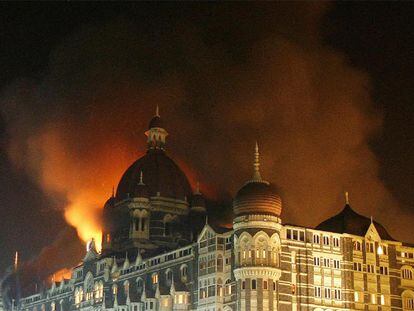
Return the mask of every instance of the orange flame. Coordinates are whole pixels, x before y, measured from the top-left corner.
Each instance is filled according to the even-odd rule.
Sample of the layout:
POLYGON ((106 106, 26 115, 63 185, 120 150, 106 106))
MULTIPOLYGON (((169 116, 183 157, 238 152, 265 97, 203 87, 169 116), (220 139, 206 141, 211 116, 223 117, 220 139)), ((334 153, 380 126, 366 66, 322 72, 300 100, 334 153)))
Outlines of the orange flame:
POLYGON ((111 193, 113 185, 117 183, 124 170, 137 155, 123 147, 128 145, 121 141, 111 145, 101 144, 98 149, 87 151, 83 158, 76 158, 71 154, 76 154, 65 142, 64 130, 54 127, 48 127, 44 133, 30 141, 30 146, 42 155, 40 174, 40 180, 43 187, 48 193, 64 195, 67 203, 64 209, 64 215, 67 222, 76 228, 79 238, 85 243, 94 238, 97 250, 101 251, 101 239, 102 239, 100 210, 111 193))
POLYGON ((60 282, 64 280, 65 279, 70 279, 71 277, 72 270, 67 268, 64 268, 57 271, 48 277, 48 282, 51 283, 56 282, 60 282))

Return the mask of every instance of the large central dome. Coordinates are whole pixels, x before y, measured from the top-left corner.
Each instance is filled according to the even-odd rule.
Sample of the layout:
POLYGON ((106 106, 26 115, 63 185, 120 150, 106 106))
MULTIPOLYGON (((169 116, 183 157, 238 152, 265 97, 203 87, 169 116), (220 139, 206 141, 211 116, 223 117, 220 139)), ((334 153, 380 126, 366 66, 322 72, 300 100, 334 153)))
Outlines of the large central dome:
POLYGON ((176 163, 166 154, 164 149, 166 137, 168 134, 162 125, 158 111, 150 122, 149 126, 149 130, 145 133, 148 138, 147 144, 149 149, 146 154, 131 165, 126 171, 122 177, 118 185, 116 197, 120 199, 130 198, 139 196, 141 189, 140 185, 141 171, 143 176, 143 182, 148 188, 149 196, 158 196, 182 200, 189 199, 192 194, 192 189, 186 176, 176 163))
POLYGON ((162 150, 149 150, 146 155, 136 161, 126 170, 119 183, 116 196, 120 199, 124 199, 128 197, 135 197, 139 190, 140 174, 143 173, 143 181, 148 187, 150 196, 159 196, 183 200, 190 197, 192 193, 190 185, 186 176, 174 161, 166 155, 166 153, 162 150))

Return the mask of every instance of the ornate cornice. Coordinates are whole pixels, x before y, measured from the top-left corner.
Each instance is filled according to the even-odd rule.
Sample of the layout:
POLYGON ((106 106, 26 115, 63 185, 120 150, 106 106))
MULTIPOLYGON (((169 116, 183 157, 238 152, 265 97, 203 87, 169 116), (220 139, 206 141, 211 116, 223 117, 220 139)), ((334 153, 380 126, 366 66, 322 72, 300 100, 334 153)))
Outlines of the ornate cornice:
POLYGON ((281 275, 281 269, 277 268, 267 267, 241 267, 243 268, 238 268, 234 270, 234 273, 236 280, 248 278, 269 278, 275 280, 279 280, 279 279, 281 275))

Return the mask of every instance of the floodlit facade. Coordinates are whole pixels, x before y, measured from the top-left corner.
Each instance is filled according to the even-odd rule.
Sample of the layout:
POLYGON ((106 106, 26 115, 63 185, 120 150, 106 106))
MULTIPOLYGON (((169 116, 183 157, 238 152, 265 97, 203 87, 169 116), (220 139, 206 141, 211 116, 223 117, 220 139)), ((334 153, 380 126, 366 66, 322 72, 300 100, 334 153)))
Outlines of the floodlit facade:
POLYGON ((18 309, 24 311, 109 310, 119 311, 170 310, 228 311, 279 310, 283 311, 320 310, 414 310, 414 248, 391 238, 380 224, 358 214, 351 208, 347 199, 343 211, 313 229, 283 224, 281 217, 282 202, 276 188, 261 177, 259 166, 259 152, 256 144, 252 178, 241 187, 233 201, 233 228, 216 228, 207 221, 205 201, 198 188, 194 193, 185 175, 165 151, 167 133, 157 112, 151 121, 147 133, 148 152, 126 171, 113 195, 104 206, 103 248, 101 254, 97 252, 92 241, 81 264, 73 268, 72 277, 17 301, 18 309))

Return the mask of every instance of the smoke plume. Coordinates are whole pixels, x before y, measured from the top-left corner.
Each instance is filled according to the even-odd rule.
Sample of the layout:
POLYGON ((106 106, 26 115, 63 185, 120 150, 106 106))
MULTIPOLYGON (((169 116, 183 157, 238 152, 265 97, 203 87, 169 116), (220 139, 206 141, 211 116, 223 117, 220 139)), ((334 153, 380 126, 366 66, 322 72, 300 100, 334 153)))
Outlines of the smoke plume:
MULTIPOLYGON (((145 152, 144 132, 157 104, 168 131, 168 153, 202 183, 202 191, 225 203, 251 175, 254 141, 259 141, 262 176, 279 187, 284 201, 283 221, 312 227, 342 209, 344 191, 349 191, 352 206, 359 212, 383 222, 396 238, 407 239, 414 232, 398 232, 393 222, 404 213, 380 179, 378 163, 368 143, 381 130, 381 115, 371 100, 369 76, 350 65, 346 56, 326 45, 321 37, 320 26, 327 8, 325 4, 305 3, 257 4, 239 4, 238 8, 227 5, 212 5, 208 15, 201 9, 179 11, 153 10, 159 24, 155 25, 152 18, 136 19, 125 16, 97 25, 89 25, 67 37, 51 52, 49 66, 36 78, 22 78, 2 91, 1 106, 11 140, 8 147, 10 158, 16 166, 31 175, 50 197, 64 197, 67 204, 58 207, 83 241, 93 237, 99 240, 100 224, 99 211, 129 164, 145 152)), ((224 222, 231 222, 231 204, 223 204, 211 213, 225 215, 224 222)))

